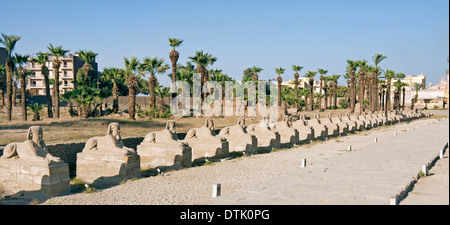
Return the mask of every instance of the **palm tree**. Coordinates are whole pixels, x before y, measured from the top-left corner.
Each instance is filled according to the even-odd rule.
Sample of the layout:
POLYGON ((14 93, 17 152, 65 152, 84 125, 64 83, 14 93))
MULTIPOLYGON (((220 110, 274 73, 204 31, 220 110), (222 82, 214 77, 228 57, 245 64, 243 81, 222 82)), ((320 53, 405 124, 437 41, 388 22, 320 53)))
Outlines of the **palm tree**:
POLYGON ((137 76, 139 76, 139 61, 133 56, 129 59, 125 57, 124 56, 125 70, 125 75, 129 92, 129 118, 133 120, 135 120, 136 104, 136 92, 138 91, 139 85, 138 81, 137 76))
POLYGON ((1 104, 0 105, 0 109, 2 109, 4 105, 4 94, 5 78, 6 70, 5 66, 1 65, 0 66, 0 100, 1 104))
POLYGON ((394 71, 390 70, 388 70, 384 73, 386 80, 386 93, 385 110, 385 117, 387 117, 387 112, 391 110, 390 104, 390 100, 391 84, 391 80, 394 79, 395 79, 396 75, 394 71))
POLYGON ((310 93, 310 97, 309 102, 310 100, 309 106, 309 110, 312 111, 313 111, 313 104, 314 100, 313 96, 314 92, 314 78, 317 73, 315 70, 315 72, 311 71, 307 71, 304 77, 309 78, 309 83, 310 93))
POLYGON ((416 92, 413 100, 411 106, 411 110, 415 109, 414 108, 414 104, 417 102, 418 96, 418 91, 422 88, 422 84, 420 83, 415 83, 417 82, 413 83, 415 91, 416 92))
POLYGON ((71 100, 76 98, 78 96, 74 95, 77 93, 73 91, 68 91, 63 94, 61 94, 61 97, 62 101, 66 101, 68 104, 69 109, 69 113, 72 117, 76 115, 76 113, 73 109, 73 105, 71 100))
POLYGON ((333 96, 334 98, 333 105, 336 110, 337 106, 337 91, 338 79, 339 79, 341 75, 333 75, 332 74, 331 79, 333 83, 333 90, 334 88, 333 92, 334 92, 333 96))
POLYGON ((172 89, 174 95, 176 92, 176 69, 177 62, 179 58, 179 54, 175 49, 175 48, 180 46, 184 40, 182 40, 174 38, 168 38, 169 44, 172 48, 172 49, 169 54, 169 57, 172 63, 172 89))
POLYGON ((41 73, 44 77, 45 88, 46 94, 47 104, 47 108, 48 118, 53 118, 52 105, 51 95, 50 92, 49 75, 49 71, 46 65, 46 63, 48 60, 48 53, 45 53, 39 52, 35 55, 38 57, 32 59, 32 62, 35 62, 41 65, 41 73))
MULTIPOLYGON (((296 65, 292 65, 292 69, 295 71, 294 78, 295 79, 294 84, 295 97, 298 98, 298 94, 299 74, 298 72, 302 70, 300 69, 304 69, 302 68, 304 67, 296 65)), ((297 106, 298 108, 298 105, 297 106)))
POLYGON ((350 89, 351 94, 350 101, 350 105, 351 113, 354 113, 355 109, 356 97, 356 85, 355 72, 357 68, 357 64, 355 61, 351 60, 347 60, 348 65, 347 68, 348 71, 350 76, 350 85, 351 91, 350 89))
POLYGON ((95 62, 95 59, 98 54, 91 51, 85 50, 79 50, 79 51, 75 53, 78 54, 79 58, 84 62, 83 66, 81 68, 84 74, 84 83, 85 87, 88 87, 90 78, 89 75, 89 71, 94 69, 90 63, 93 62, 95 62))
POLYGON ((168 87, 157 86, 154 90, 156 95, 159 97, 158 106, 160 116, 164 111, 165 108, 163 103, 164 97, 169 97, 170 95, 170 88, 168 87))
POLYGON ((15 53, 15 55, 13 58, 13 62, 17 65, 17 69, 20 81, 21 95, 22 120, 27 122, 27 110, 26 91, 26 77, 27 73, 23 67, 23 65, 27 63, 30 56, 31 55, 22 55, 15 53))
POLYGON ((44 105, 40 105, 39 103, 35 103, 29 107, 30 111, 34 112, 33 113, 33 119, 31 120, 36 121, 40 120, 40 111, 46 106, 44 105))
POLYGON ((7 59, 5 64, 6 74, 6 89, 7 99, 6 103, 7 107, 7 117, 8 121, 11 121, 12 117, 12 84, 13 68, 14 66, 12 60, 12 53, 16 44, 20 39, 20 37, 19 36, 11 35, 7 35, 3 33, 2 32, 2 37, 0 38, 0 42, 4 45, 7 52, 7 59))
POLYGON ((359 67, 359 88, 360 86, 359 94, 359 98, 358 100, 360 104, 360 112, 363 112, 364 110, 364 99, 365 85, 366 87, 365 80, 366 70, 368 66, 366 60, 360 60, 356 61, 357 67, 359 67))
POLYGON ((258 82, 259 78, 258 72, 259 73, 263 71, 263 69, 259 67, 253 66, 254 67, 250 68, 252 73, 253 73, 253 77, 252 77, 255 82, 258 82))
POLYGON ((164 73, 170 67, 166 64, 164 64, 164 60, 156 57, 152 58, 148 57, 145 57, 141 65, 141 69, 145 71, 148 71, 150 74, 148 81, 149 85, 149 104, 152 109, 155 110, 156 104, 155 91, 154 93, 157 82, 157 79, 155 75, 159 73, 160 74, 164 73))
MULTIPOLYGON (((320 74, 320 82, 319 87, 320 85, 319 89, 319 93, 322 94, 323 84, 324 79, 324 75, 328 72, 328 70, 320 69, 318 69, 318 71, 320 74)), ((319 109, 321 109, 322 102, 320 98, 319 101, 319 109)))
MULTIPOLYGON (((201 75, 201 84, 202 88, 204 84, 208 81, 209 77, 208 76, 208 72, 207 68, 209 65, 213 65, 213 64, 217 59, 217 58, 208 53, 204 53, 203 51, 196 51, 196 52, 195 56, 191 57, 187 57, 190 59, 195 63, 197 64, 196 69, 201 75)), ((203 100, 206 99, 206 93, 203 93, 203 98, 201 99, 201 103, 203 103, 203 100)))
POLYGON ((379 82, 378 81, 379 70, 378 64, 382 61, 388 57, 386 56, 385 56, 380 53, 376 53, 372 58, 374 62, 375 66, 375 73, 374 82, 373 97, 371 98, 375 99, 374 106, 374 111, 376 111, 380 110, 379 106, 378 97, 378 87, 375 86, 377 86, 379 82))
POLYGON ((406 84, 401 82, 400 79, 401 79, 405 78, 405 74, 403 73, 397 73, 396 76, 398 78, 397 82, 401 84, 397 84, 396 88, 396 92, 397 96, 396 99, 396 103, 395 103, 397 111, 399 108, 400 110, 400 100, 401 90, 406 84))
POLYGON ((285 70, 286 69, 279 67, 281 68, 275 68, 275 72, 279 75, 277 76, 278 92, 278 106, 281 107, 281 87, 282 79, 281 74, 283 74, 285 70))
POLYGON ((51 44, 50 43, 48 49, 50 52, 50 54, 53 58, 53 66, 52 64, 54 75, 55 81, 53 94, 54 100, 55 113, 57 118, 61 117, 60 116, 59 103, 59 91, 60 93, 59 86, 60 82, 59 81, 59 68, 61 63, 60 58, 66 56, 64 55, 70 51, 62 48, 62 46, 57 46, 55 47, 51 44))
POLYGON ((118 102, 119 96, 119 91, 118 84, 124 81, 124 71, 121 69, 113 67, 109 67, 111 68, 105 68, 103 71, 101 79, 105 81, 107 81, 113 84, 112 92, 113 100, 113 113, 117 113, 119 108, 118 102))

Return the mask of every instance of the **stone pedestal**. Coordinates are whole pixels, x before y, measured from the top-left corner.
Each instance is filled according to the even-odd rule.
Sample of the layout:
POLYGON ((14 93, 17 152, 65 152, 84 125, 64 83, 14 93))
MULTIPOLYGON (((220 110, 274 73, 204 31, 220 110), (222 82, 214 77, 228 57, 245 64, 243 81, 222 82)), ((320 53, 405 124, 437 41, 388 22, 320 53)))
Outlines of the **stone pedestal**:
POLYGON ((122 152, 108 151, 94 151, 84 151, 77 154, 76 173, 78 178, 95 186, 110 185, 118 184, 122 181, 138 176, 140 173, 140 156, 136 154, 123 154, 122 152))
POLYGON ((0 197, 17 193, 23 191, 24 195, 33 194, 43 194, 49 196, 66 193, 70 192, 70 181, 68 164, 63 162, 49 162, 46 160, 26 160, 18 158, 17 159, 11 158, 13 159, 0 159, 0 188, 0 197))
POLYGON ((184 168, 191 167, 192 163, 192 149, 188 146, 181 143, 182 142, 169 143, 142 143, 137 146, 137 152, 140 157, 140 165, 141 169, 144 169, 160 167, 169 167, 175 169, 179 169, 184 168))

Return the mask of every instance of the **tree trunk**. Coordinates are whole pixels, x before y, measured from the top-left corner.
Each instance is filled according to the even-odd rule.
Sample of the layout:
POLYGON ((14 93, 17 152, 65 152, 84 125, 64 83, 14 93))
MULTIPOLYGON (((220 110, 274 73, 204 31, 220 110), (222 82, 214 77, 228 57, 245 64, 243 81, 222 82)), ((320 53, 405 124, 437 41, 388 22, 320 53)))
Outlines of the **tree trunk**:
POLYGON ((360 104, 360 112, 363 112, 364 110, 364 99, 365 83, 365 75, 362 71, 360 72, 359 83, 360 88, 359 93, 359 97, 358 101, 360 104))
POLYGON ((44 63, 41 68, 41 73, 43 74, 44 78, 45 88, 47 104, 47 108, 48 118, 53 118, 53 114, 52 109, 53 108, 52 104, 52 100, 50 92, 50 87, 48 74, 48 70, 44 63))
POLYGON ((314 82, 313 78, 311 78, 309 79, 310 91, 310 100, 309 98, 310 102, 310 108, 309 106, 310 111, 313 111, 313 99, 314 101, 313 94, 313 83, 314 85, 313 81, 314 82))
POLYGON ((280 75, 279 74, 277 78, 278 90, 278 106, 281 107, 281 85, 282 79, 280 75))
POLYGON ((53 69, 55 82, 53 86, 54 92, 52 93, 54 93, 53 97, 54 101, 55 114, 56 118, 60 118, 59 99, 59 92, 60 94, 59 85, 59 68, 60 64, 59 60, 53 62, 53 69))
POLYGON ((114 81, 113 86, 112 92, 113 100, 113 113, 118 113, 119 106, 118 103, 119 94, 118 91, 118 87, 116 83, 114 81))
POLYGON ((7 109, 7 117, 8 121, 11 121, 12 119, 12 70, 11 61, 12 60, 8 59, 5 66, 7 75, 6 78, 6 86, 7 84, 6 93, 7 97, 6 101, 7 109))
POLYGON ((129 118, 133 120, 135 120, 135 109, 136 99, 135 90, 133 88, 129 88, 129 118))
POLYGON ((338 81, 334 82, 334 108, 337 109, 337 82, 338 81))
MULTIPOLYGON (((328 91, 328 85, 326 81, 323 86, 324 96, 324 108, 326 111, 328 104, 328 95, 327 97, 328 91)), ((320 102, 319 106, 321 104, 321 100, 320 102)))
MULTIPOLYGON (((298 99, 298 83, 299 75, 297 71, 294 75, 295 81, 294 88, 296 100, 298 99)), ((297 109, 299 104, 297 103, 296 103, 296 104, 297 109)))
POLYGON ((148 81, 149 83, 149 105, 152 110, 155 111, 156 105, 156 100, 154 91, 156 83, 156 77, 152 74, 151 74, 148 81))
POLYGON ((351 87, 351 96, 350 101, 351 113, 354 113, 355 111, 356 95, 356 84, 354 71, 352 70, 351 72, 350 70, 351 87))
POLYGON ((22 115, 22 119, 23 121, 27 121, 27 109, 26 92, 25 76, 26 76, 24 69, 20 67, 19 70, 20 81, 20 85, 21 89, 20 88, 21 96, 21 103, 22 115))
MULTIPOLYGON (((319 94, 322 94, 323 84, 324 77, 322 76, 320 76, 320 83, 319 90, 319 94)), ((319 110, 322 108, 322 103, 321 105, 322 101, 320 97, 318 100, 319 110)), ((327 101, 326 99, 326 95, 325 98, 325 102, 327 101)), ((326 105, 325 108, 326 110, 326 105)))
POLYGON ((390 88, 391 82, 391 80, 388 80, 387 83, 386 97, 385 106, 385 115, 387 118, 387 112, 391 110, 391 108, 390 104, 391 104, 390 98, 391 86, 390 88))
POLYGON ((17 81, 15 81, 17 80, 13 81, 12 92, 12 106, 13 108, 16 104, 17 92, 17 81))
POLYGON ((176 89, 176 67, 177 61, 179 57, 179 53, 174 49, 169 53, 169 58, 171 59, 172 65, 172 85, 171 87, 173 92, 172 93, 172 98, 174 98, 175 97, 177 92, 176 89))
POLYGON ((402 110, 404 110, 405 104, 405 89, 403 86, 402 91, 402 110))

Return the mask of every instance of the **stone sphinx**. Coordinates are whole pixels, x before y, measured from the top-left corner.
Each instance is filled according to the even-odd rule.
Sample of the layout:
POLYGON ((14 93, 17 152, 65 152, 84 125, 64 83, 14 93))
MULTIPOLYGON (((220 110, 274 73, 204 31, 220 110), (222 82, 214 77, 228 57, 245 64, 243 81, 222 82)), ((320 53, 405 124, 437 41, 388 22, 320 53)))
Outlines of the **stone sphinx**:
POLYGON ((165 129, 161 131, 149 132, 145 137, 141 144, 137 146, 137 152, 140 157, 140 161, 141 169, 144 169, 160 167, 167 167, 175 169, 190 167, 192 164, 192 148, 185 142, 178 140, 175 128, 175 121, 171 120, 167 121, 165 129))
POLYGON ((359 128, 362 124, 363 128, 364 129, 368 129, 372 128, 372 124, 370 120, 368 120, 363 117, 361 117, 354 113, 355 114, 351 114, 349 117, 351 120, 357 122, 359 128))
POLYGON ((76 172, 79 179, 91 184, 100 186, 104 185, 117 184, 124 180, 140 175, 140 158, 136 151, 133 149, 125 147, 120 135, 120 127, 118 123, 110 123, 108 127, 107 134, 104 136, 94 137, 88 140, 85 145, 83 151, 77 154, 76 172))
POLYGON ((245 118, 240 116, 236 125, 222 128, 217 136, 225 138, 229 143, 229 152, 244 152, 247 154, 256 154, 258 145, 256 135, 248 134, 245 129, 245 118))
POLYGON ((21 191, 29 192, 31 191, 46 195, 54 195, 69 192, 69 181, 70 181, 68 164, 63 162, 60 158, 52 156, 49 152, 43 138, 43 129, 39 126, 32 126, 28 129, 27 140, 23 142, 14 142, 5 146, 3 154, 0 158, 0 186, 3 186, 4 191, 3 195, 0 191, 0 196, 12 194, 21 191))
POLYGON ((246 129, 247 133, 251 134, 256 136, 258 145, 258 148, 267 149, 265 150, 270 150, 273 148, 279 149, 280 147, 280 136, 279 132, 274 130, 270 129, 270 126, 268 117, 266 117, 259 122, 261 123, 249 125, 246 129))
MULTIPOLYGON (((304 116, 299 116, 301 117, 297 120, 292 122, 291 126, 296 129, 299 133, 299 141, 302 142, 306 142, 310 140, 314 140, 316 138, 314 129, 310 126, 307 125, 304 119, 304 116)), ((325 136, 326 138, 326 134, 324 134, 325 136)), ((319 135, 320 137, 320 132, 319 135)))
POLYGON ((339 116, 341 120, 342 121, 347 123, 349 127, 349 131, 360 131, 364 129, 364 123, 361 121, 354 121, 350 119, 349 113, 346 113, 344 116, 340 115, 339 116))
POLYGON ((320 118, 320 117, 318 114, 317 117, 315 119, 311 119, 311 121, 318 120, 320 119, 320 124, 327 126, 328 130, 328 136, 330 137, 337 136, 342 132, 340 132, 341 130, 338 124, 333 123, 331 120, 331 116, 329 113, 325 118, 320 118))
POLYGON ((278 121, 270 127, 272 128, 270 129, 277 131, 280 135, 280 145, 285 146, 292 146, 299 143, 299 131, 291 126, 290 118, 288 115, 284 115, 282 121, 278 121))
POLYGON ((332 117, 331 114, 328 114, 326 118, 330 120, 330 122, 337 125, 339 129, 339 135, 343 135, 348 133, 350 131, 350 127, 348 123, 343 121, 342 120, 340 116, 332 117))
POLYGON ((185 139, 184 139, 189 145, 192 149, 192 160, 203 158, 223 158, 228 157, 229 153, 229 144, 226 138, 220 137, 213 134, 214 127, 214 123, 211 118, 207 118, 203 127, 190 129, 186 134, 185 139))
POLYGON ((313 128, 314 130, 315 135, 315 139, 325 139, 328 137, 329 133, 333 134, 333 130, 331 131, 329 131, 329 129, 327 125, 321 124, 321 122, 319 120, 319 115, 316 116, 316 117, 309 120, 307 120, 307 125, 313 128))

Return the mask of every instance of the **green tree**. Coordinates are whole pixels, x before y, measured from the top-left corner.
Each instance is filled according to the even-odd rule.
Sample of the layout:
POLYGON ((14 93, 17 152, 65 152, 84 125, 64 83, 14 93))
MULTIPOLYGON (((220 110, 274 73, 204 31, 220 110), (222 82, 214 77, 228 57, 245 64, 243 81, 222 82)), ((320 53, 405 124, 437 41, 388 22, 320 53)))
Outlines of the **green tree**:
POLYGON ((6 70, 5 66, 1 65, 0 66, 0 109, 2 109, 4 105, 4 91, 6 75, 6 70))
MULTIPOLYGON (((202 88, 205 82, 206 83, 209 79, 208 71, 207 67, 210 65, 213 65, 217 58, 208 53, 204 53, 203 51, 196 51, 195 56, 191 57, 187 57, 197 64, 196 69, 201 75, 201 84, 202 88)), ((202 104, 204 99, 206 99, 206 93, 203 93, 203 96, 201 100, 201 104, 202 104)))
POLYGON ((366 86, 365 82, 366 76, 366 71, 368 67, 367 62, 366 60, 359 60, 357 61, 356 62, 357 66, 359 69, 359 96, 358 100, 360 104, 360 112, 361 112, 365 111, 364 104, 365 95, 364 97, 365 90, 365 86, 366 86))
POLYGON ((53 63, 52 65, 54 74, 55 82, 53 94, 54 105, 56 118, 60 117, 59 101, 60 103, 59 97, 60 93, 59 86, 60 82, 59 81, 59 70, 61 62, 61 58, 65 56, 65 54, 69 52, 69 50, 65 50, 62 46, 58 46, 54 47, 50 42, 48 49, 50 52, 50 54, 53 58, 53 63))
POLYGON ((420 83, 416 83, 417 82, 413 83, 413 84, 415 91, 415 95, 411 105, 411 110, 415 109, 414 108, 414 106, 417 101, 418 97, 418 93, 421 88, 422 88, 422 84, 420 83))
POLYGON ((355 72, 358 66, 356 61, 351 60, 347 60, 347 71, 349 72, 350 78, 350 90, 351 88, 350 95, 350 112, 353 113, 354 113, 355 109, 356 99, 356 81, 355 72))
POLYGON ((373 92, 373 97, 371 98, 375 99, 374 104, 374 111, 376 111, 380 110, 378 98, 378 93, 379 95, 378 89, 379 91, 378 84, 379 84, 378 79, 379 74, 381 69, 378 66, 383 60, 387 58, 387 57, 380 53, 376 53, 372 58, 374 62, 375 66, 374 69, 375 69, 373 81, 374 85, 373 92))
POLYGON ((50 92, 49 73, 49 71, 45 63, 49 60, 48 53, 37 52, 36 57, 37 58, 33 58, 32 61, 37 63, 40 64, 41 68, 41 73, 44 77, 45 89, 47 104, 47 110, 48 118, 53 118, 52 105, 52 100, 50 92))
POLYGON ((149 105, 154 111, 156 106, 155 89, 157 82, 156 74, 161 74, 170 68, 167 64, 164 64, 164 60, 156 57, 152 58, 148 57, 146 57, 140 66, 141 70, 149 72, 150 74, 148 81, 149 87, 149 105))
MULTIPOLYGON (((318 73, 320 74, 319 92, 321 95, 322 93, 323 87, 324 75, 328 73, 328 70, 320 69, 318 69, 318 73)), ((321 99, 318 100, 319 109, 321 109, 321 99)))
POLYGON ((140 76, 139 65, 139 61, 136 57, 132 56, 130 59, 123 57, 124 58, 125 68, 125 73, 126 81, 129 92, 129 103, 128 101, 129 109, 129 118, 133 120, 135 120, 136 107, 136 95, 139 88, 139 85, 137 76, 140 76))
POLYGON ((33 111, 33 117, 32 121, 36 121, 40 120, 40 111, 46 106, 44 105, 40 105, 39 103, 36 103, 32 104, 29 108, 29 109, 32 113, 33 111))
POLYGON ((22 119, 23 121, 27 121, 27 109, 26 90, 26 82, 27 70, 26 72, 23 66, 27 63, 29 58, 30 58, 30 55, 22 55, 15 53, 15 56, 13 57, 13 61, 16 65, 20 81, 21 99, 22 119))
POLYGON ((15 47, 16 43, 20 40, 20 36, 11 35, 7 35, 3 33, 1 35, 0 41, 4 46, 7 52, 7 57, 5 65, 6 73, 6 91, 7 99, 6 103, 7 107, 7 117, 8 121, 11 121, 12 117, 12 108, 13 104, 12 99, 12 86, 13 68, 14 66, 12 60, 12 53, 15 47))
POLYGON ((309 110, 312 111, 314 110, 313 106, 314 100, 314 78, 317 73, 317 71, 307 71, 304 77, 309 78, 308 80, 309 84, 309 90, 310 94, 309 101, 309 110))
POLYGON ((75 53, 78 54, 79 57, 84 63, 81 69, 83 71, 84 77, 84 86, 87 87, 89 86, 90 77, 89 75, 89 71, 93 70, 93 68, 91 64, 89 63, 94 62, 95 62, 95 59, 98 54, 99 53, 95 53, 89 50, 79 50, 79 51, 75 53))
POLYGON ((333 83, 333 94, 334 92, 333 96, 334 96, 333 106, 336 110, 337 106, 337 93, 338 79, 339 79, 341 75, 333 75, 331 76, 331 80, 333 83))
POLYGON ((299 77, 299 73, 303 67, 301 66, 296 65, 292 65, 292 69, 293 69, 295 73, 294 76, 294 85, 295 97, 298 98, 298 91, 299 77))
POLYGON ((172 89, 175 94, 176 91, 176 68, 177 62, 179 58, 179 52, 175 50, 178 47, 182 44, 184 40, 182 40, 175 38, 168 38, 169 44, 172 48, 172 49, 169 54, 169 57, 172 63, 172 89))
POLYGON ((113 100, 113 113, 117 113, 119 109, 118 98, 119 100, 119 83, 123 83, 125 79, 124 76, 124 71, 121 69, 113 67, 109 67, 104 69, 101 78, 103 80, 109 82, 113 84, 112 92, 113 100))
POLYGON ((276 72, 278 76, 277 76, 278 92, 278 106, 281 107, 281 87, 282 79, 281 74, 283 74, 285 70, 286 69, 279 67, 281 68, 275 68, 275 72, 276 72))
POLYGON ((390 101, 391 83, 392 79, 395 79, 396 75, 394 71, 388 69, 384 74, 386 79, 386 90, 385 111, 385 115, 387 118, 387 112, 391 110, 391 105, 390 107, 391 101, 390 101))

